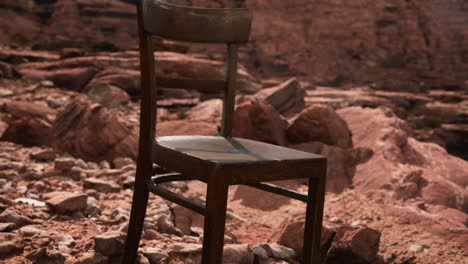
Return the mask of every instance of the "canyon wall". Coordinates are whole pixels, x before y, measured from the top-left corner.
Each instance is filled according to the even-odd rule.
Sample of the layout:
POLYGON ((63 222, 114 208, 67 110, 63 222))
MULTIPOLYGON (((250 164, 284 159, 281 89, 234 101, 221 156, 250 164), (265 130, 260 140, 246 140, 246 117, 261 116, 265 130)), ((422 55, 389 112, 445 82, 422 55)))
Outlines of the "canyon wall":
MULTIPOLYGON (((468 26, 463 21, 457 26, 441 25, 440 20, 453 15, 449 12, 443 13, 441 6, 433 5, 439 0, 356 0, 352 1, 338 0, 292 0, 288 1, 272 0, 179 0, 170 2, 208 7, 230 7, 247 6, 255 12, 251 42, 243 50, 248 65, 265 76, 297 75, 319 84, 336 86, 346 83, 377 83, 383 87, 389 86, 406 89, 406 85, 461 86, 468 77, 468 26)), ((33 45, 37 48, 51 49, 66 45, 97 48, 113 48, 110 42, 121 48, 135 48, 137 43, 136 38, 135 11, 131 0, 3 0, 0 4, 0 43, 5 44, 33 45)))

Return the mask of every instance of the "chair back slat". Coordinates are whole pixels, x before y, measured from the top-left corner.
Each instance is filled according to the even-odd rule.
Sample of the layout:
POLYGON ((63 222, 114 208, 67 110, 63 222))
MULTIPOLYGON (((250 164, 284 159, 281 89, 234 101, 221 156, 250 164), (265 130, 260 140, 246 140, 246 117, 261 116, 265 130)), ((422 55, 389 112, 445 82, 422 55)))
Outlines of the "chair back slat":
POLYGON ((252 18, 251 12, 245 8, 231 8, 227 9, 215 8, 201 8, 187 7, 168 3, 158 0, 142 0, 143 25, 144 29, 147 33, 169 39, 182 41, 206 43, 243 43, 247 42, 249 38, 252 18))

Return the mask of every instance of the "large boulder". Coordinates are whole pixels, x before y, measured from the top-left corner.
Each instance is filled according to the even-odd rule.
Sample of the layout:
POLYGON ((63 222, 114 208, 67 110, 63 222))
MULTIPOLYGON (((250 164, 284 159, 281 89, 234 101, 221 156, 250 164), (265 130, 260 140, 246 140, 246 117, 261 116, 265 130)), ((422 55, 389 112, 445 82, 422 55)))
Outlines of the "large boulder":
POLYGON ((70 153, 74 156, 87 160, 93 161, 112 160, 119 157, 129 157, 135 159, 137 154, 137 132, 128 128, 125 124, 100 105, 90 103, 89 101, 79 98, 74 100, 59 113, 53 125, 55 136, 55 145, 58 150, 70 153))
POLYGON ((317 104, 309 107, 298 114, 290 120, 291 125, 287 128, 287 134, 288 138, 291 143, 300 143, 314 141, 318 141, 330 145, 337 146, 343 148, 349 148, 353 146, 352 142, 351 133, 345 121, 337 115, 335 111, 329 106, 321 104, 317 104))
POLYGON ((250 139, 283 146, 287 145, 286 132, 287 123, 277 111, 269 104, 263 100, 255 99, 236 107, 234 114, 233 131, 233 136, 237 137, 250 139))
POLYGON ((327 157, 327 173, 326 190, 330 192, 340 192, 352 185, 355 172, 358 164, 365 162, 373 155, 372 150, 367 148, 360 148, 344 149, 336 146, 332 146, 319 142, 308 142, 304 143, 291 145, 289 147, 294 149, 317 154, 327 157))
POLYGON ((304 99, 305 95, 305 91, 304 90, 296 79, 292 78, 276 86, 264 89, 258 92, 255 96, 257 98, 266 100, 269 103, 280 113, 285 116, 289 116, 295 114, 299 112, 305 107, 305 103, 304 99))
POLYGON ((398 118, 389 109, 383 108, 374 109, 357 107, 350 107, 338 110, 338 114, 347 122, 353 134, 354 145, 372 149, 374 154, 368 162, 358 165, 354 176, 353 185, 360 190, 367 190, 386 189, 392 191, 397 199, 419 198, 428 203, 442 205, 468 213, 468 161, 449 155, 445 149, 433 143, 425 143, 408 136, 408 126, 405 121, 398 118))

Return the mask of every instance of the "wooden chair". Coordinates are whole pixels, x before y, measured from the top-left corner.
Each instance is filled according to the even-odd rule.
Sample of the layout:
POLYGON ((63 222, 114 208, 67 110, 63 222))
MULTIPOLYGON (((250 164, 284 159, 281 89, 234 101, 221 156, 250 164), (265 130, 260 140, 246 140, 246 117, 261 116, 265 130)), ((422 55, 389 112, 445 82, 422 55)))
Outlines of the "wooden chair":
POLYGON ((320 241, 325 189, 326 159, 317 155, 250 140, 231 137, 235 97, 237 66, 237 50, 238 44, 247 42, 249 38, 252 16, 248 9, 241 8, 229 9, 214 9, 186 7, 167 3, 157 0, 139 0, 137 6, 139 30, 142 94, 141 103, 139 150, 133 199, 130 220, 123 258, 123 263, 127 264, 135 262, 147 206, 149 191, 166 199, 190 209, 205 216, 202 260, 203 264, 221 264, 222 259, 228 190, 229 185, 243 184, 303 201, 307 203, 305 234, 302 263, 320 263, 320 241), (224 102, 222 118, 221 136, 172 136, 155 138, 156 112, 156 85, 171 88, 204 89, 224 90, 224 102), (226 43, 227 49, 226 76, 224 80, 204 80, 156 78, 154 64, 153 35, 173 40, 204 43, 226 43), (206 205, 195 202, 157 185, 165 181, 198 180, 207 183, 206 205), (310 178, 308 195, 285 189, 263 182, 301 178, 310 178), (175 173, 152 176, 152 167, 154 163, 175 173))

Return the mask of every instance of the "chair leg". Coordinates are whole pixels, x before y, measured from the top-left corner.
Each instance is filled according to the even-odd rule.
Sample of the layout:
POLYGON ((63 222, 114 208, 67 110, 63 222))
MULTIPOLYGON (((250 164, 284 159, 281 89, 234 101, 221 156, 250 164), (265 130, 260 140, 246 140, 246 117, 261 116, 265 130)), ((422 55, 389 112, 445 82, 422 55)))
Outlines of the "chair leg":
POLYGON ((320 248, 321 238, 322 224, 324 204, 325 188, 325 177, 326 171, 322 177, 316 178, 310 178, 309 183, 308 198, 306 214, 303 250, 303 264, 321 264, 321 246, 320 248))
POLYGON ((203 252, 202 250, 202 264, 221 264, 222 260, 224 241, 224 237, 226 214, 228 190, 229 186, 222 181, 222 177, 209 177, 212 178, 208 181, 207 190, 206 205, 204 225, 203 252))
POLYGON ((146 186, 145 178, 149 178, 144 175, 137 175, 140 174, 151 174, 150 170, 146 172, 142 170, 137 170, 132 206, 127 236, 125 244, 124 252, 122 260, 122 264, 132 264, 136 262, 137 254, 138 249, 142 231, 147 207, 149 192, 146 186))

